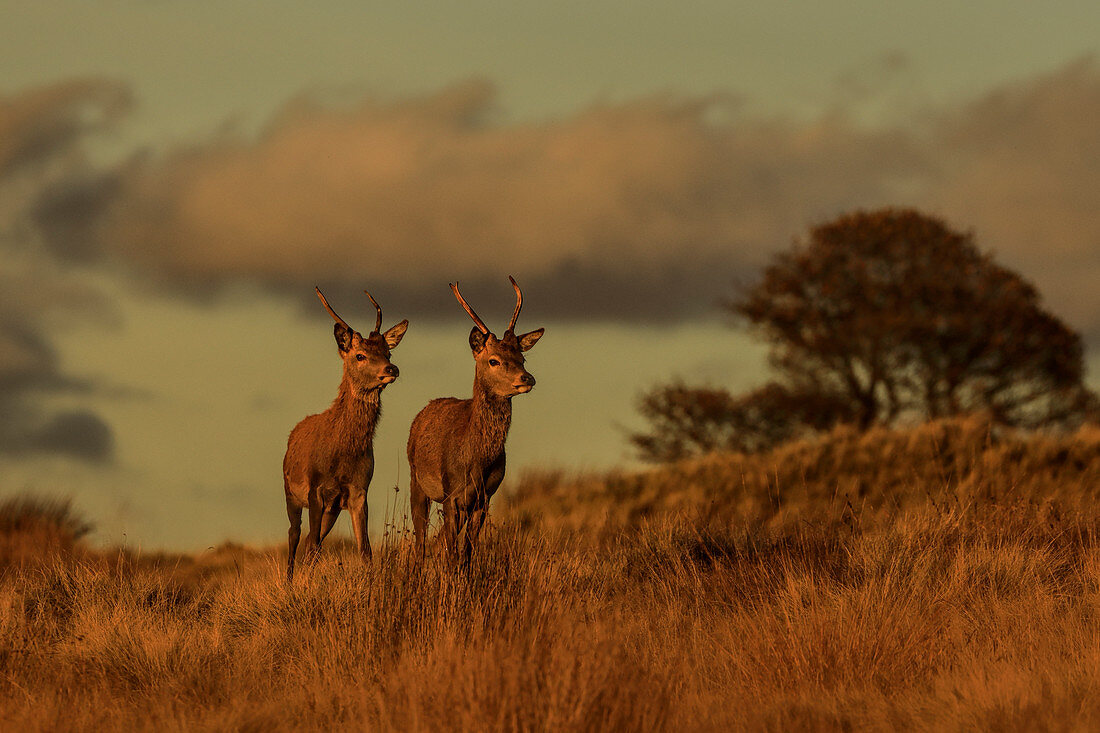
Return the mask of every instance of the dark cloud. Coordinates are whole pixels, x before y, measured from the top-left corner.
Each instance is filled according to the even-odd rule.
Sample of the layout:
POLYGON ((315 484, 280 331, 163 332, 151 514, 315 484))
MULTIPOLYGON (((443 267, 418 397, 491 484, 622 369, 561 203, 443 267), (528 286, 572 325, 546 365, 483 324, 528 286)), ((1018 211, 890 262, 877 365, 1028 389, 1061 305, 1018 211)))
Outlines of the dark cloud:
POLYGON ((110 462, 114 453, 114 442, 112 430, 101 418, 88 411, 71 411, 45 415, 30 402, 23 400, 14 401, 0 397, 0 454, 22 457, 39 454, 60 455, 97 463, 110 462))
MULTIPOLYGON (((85 410, 52 412, 40 406, 39 395, 85 387, 65 377, 56 370, 54 353, 49 349, 35 353, 25 352, 14 370, 11 362, 0 359, 0 369, 5 370, 0 382, 0 454, 12 455, 43 454, 61 454, 90 461, 105 462, 112 459, 114 443, 111 429, 101 418, 85 410)), ((10 330, 0 335, 0 351, 8 352, 10 330)))
MULTIPOLYGON (((66 374, 61 370, 58 357, 46 333, 48 319, 30 307, 34 299, 21 300, 17 295, 27 289, 27 282, 21 286, 0 275, 0 286, 8 286, 0 300, 0 454, 19 456, 31 454, 60 454, 96 462, 109 461, 113 456, 113 438, 111 430, 101 418, 85 410, 52 411, 42 406, 42 396, 86 392, 92 387, 89 383, 66 374)), ((58 293, 59 283, 38 284, 38 290, 58 293)), ((77 302, 73 293, 68 298, 58 297, 58 304, 77 302)), ((85 300, 88 306, 95 308, 95 300, 85 300)))
MULTIPOLYGON (((59 191, 92 170, 80 147, 86 135, 115 118, 128 101, 124 90, 115 84, 82 80, 0 97, 0 226, 0 380, 0 454, 20 456, 31 454, 65 455, 95 462, 109 461, 113 454, 113 433, 103 420, 86 410, 53 411, 43 406, 43 397, 89 390, 90 384, 63 372, 55 348, 55 332, 68 320, 104 312, 105 301, 79 279, 62 271, 54 260, 40 251, 44 237, 67 236, 87 227, 66 225, 60 209, 46 217, 54 228, 45 232, 36 227, 33 213, 46 190, 59 191)), ((102 209, 105 200, 91 209, 102 209)))
MULTIPOLYGON (((624 262, 621 266, 611 267, 580 262, 564 262, 546 271, 514 272, 524 294, 525 306, 521 322, 535 328, 528 319, 669 323, 714 313, 716 306, 729 295, 732 284, 752 278, 755 267, 713 256, 695 259, 678 257, 652 263, 624 262)), ((364 284, 382 302, 386 323, 403 318, 465 320, 467 316, 456 301, 444 277, 420 282, 396 282, 376 277, 368 281, 366 277, 357 283, 338 280, 324 281, 318 284, 331 301, 346 304, 338 311, 352 324, 373 320, 373 309, 363 294, 364 284)), ((515 294, 504 274, 465 277, 459 280, 463 294, 492 328, 504 329, 515 305, 515 294)), ((329 318, 319 305, 312 289, 286 282, 279 287, 284 292, 294 292, 305 311, 321 318, 329 318)))
POLYGON ((96 228, 102 213, 113 204, 120 191, 121 174, 117 171, 88 171, 80 175, 61 179, 44 188, 36 197, 28 212, 30 219, 52 254, 68 261, 87 263, 96 261, 100 255, 96 228))
POLYGON ((70 411, 52 415, 40 429, 32 433, 30 447, 41 452, 61 453, 91 461, 103 462, 113 458, 114 442, 112 432, 102 419, 88 411, 70 411))
MULTIPOLYGON (((42 242, 29 217, 29 213, 45 190, 66 185, 71 180, 90 177, 92 168, 83 145, 91 134, 110 129, 128 107, 129 97, 125 87, 102 80, 80 80, 31 89, 0 97, 0 240, 2 249, 24 249, 42 242)), ((108 203, 101 199, 99 209, 108 203)))
POLYGON ((112 122, 128 107, 130 99, 127 89, 119 84, 102 80, 89 79, 68 81, 0 97, 0 180, 9 179, 27 170, 50 164, 70 153, 83 157, 78 147, 87 134, 112 122))
MULTIPOLYGON (((53 349, 40 334, 33 332, 24 324, 0 321, 0 392, 10 393, 27 389, 50 389, 64 386, 64 382, 58 374, 57 359, 53 349)), ((15 314, 9 313, 4 314, 5 320, 15 314)))

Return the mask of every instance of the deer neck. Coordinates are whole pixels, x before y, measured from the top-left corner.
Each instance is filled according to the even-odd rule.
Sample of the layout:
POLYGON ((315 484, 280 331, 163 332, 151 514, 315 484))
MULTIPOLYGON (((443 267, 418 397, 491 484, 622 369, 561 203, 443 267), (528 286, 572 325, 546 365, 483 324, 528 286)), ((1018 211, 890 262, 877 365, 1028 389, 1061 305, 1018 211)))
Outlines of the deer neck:
POLYGON ((506 440, 510 425, 512 410, 511 398, 491 394, 475 381, 471 404, 470 427, 467 437, 475 451, 486 461, 493 461, 503 453, 506 440))
POLYGON ((338 394, 330 409, 334 416, 337 417, 342 427, 345 439, 356 442, 362 442, 368 445, 372 444, 374 434, 381 411, 381 389, 365 390, 356 388, 345 376, 341 383, 338 394))

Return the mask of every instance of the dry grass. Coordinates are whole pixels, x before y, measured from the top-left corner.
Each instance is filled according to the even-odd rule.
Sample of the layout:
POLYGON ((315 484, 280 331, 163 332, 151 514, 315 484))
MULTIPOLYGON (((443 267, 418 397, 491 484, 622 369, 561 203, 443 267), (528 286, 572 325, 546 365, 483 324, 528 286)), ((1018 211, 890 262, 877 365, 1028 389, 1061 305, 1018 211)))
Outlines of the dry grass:
POLYGON ((596 531, 620 531, 646 519, 678 515, 709 525, 729 526, 762 524, 774 528, 802 523, 840 520, 867 525, 889 523, 899 514, 914 508, 962 509, 1009 503, 1057 503, 1062 509, 1089 512, 1100 500, 1100 427, 1090 425, 1073 434, 1048 436, 1013 432, 976 418, 937 421, 906 430, 878 429, 862 434, 844 427, 816 440, 791 443, 765 454, 716 454, 646 471, 618 471, 605 474, 568 475, 558 471, 531 471, 523 477, 509 504, 512 517, 526 526, 549 526, 596 531))
POLYGON ((347 547, 337 547, 285 588, 278 554, 230 547, 195 558, 135 557, 121 553, 56 556, 50 562, 8 564, 0 581, 0 726, 5 729, 266 730, 336 728, 379 730, 785 730, 797 729, 1090 730, 1100 729, 1100 512, 1090 506, 1099 441, 1077 435, 1061 468, 1056 441, 1032 441, 1018 454, 987 434, 960 462, 922 453, 923 437, 939 430, 982 431, 968 423, 863 439, 840 435, 772 457, 771 499, 739 498, 745 519, 707 507, 736 498, 738 478, 722 477, 730 466, 748 467, 746 458, 719 457, 634 477, 529 478, 500 510, 468 575, 451 575, 434 557, 417 573, 403 535, 387 538, 371 573, 360 567, 347 547), (831 457, 842 456, 834 483, 874 462, 860 506, 815 474, 831 457), (920 474, 887 486, 895 499, 879 494, 876 482, 923 461, 939 462, 939 479, 920 474), (661 489, 682 494, 665 498, 674 514, 648 494, 661 489), (1074 449, 1088 460, 1073 469, 1074 449))
POLYGON ((93 525, 82 518, 68 499, 25 495, 16 495, 0 502, 0 572, 13 565, 20 566, 47 564, 71 558, 74 554, 84 552, 79 542, 92 531, 93 525))

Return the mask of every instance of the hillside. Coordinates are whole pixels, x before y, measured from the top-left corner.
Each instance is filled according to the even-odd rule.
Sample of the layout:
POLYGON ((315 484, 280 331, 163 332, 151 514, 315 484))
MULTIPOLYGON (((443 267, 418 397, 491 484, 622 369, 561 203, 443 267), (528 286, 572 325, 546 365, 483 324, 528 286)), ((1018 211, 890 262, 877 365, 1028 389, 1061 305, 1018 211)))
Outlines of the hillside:
POLYGON ((348 544, 334 543, 287 588, 281 549, 227 546, 193 557, 95 549, 79 537, 87 524, 59 504, 20 503, 20 521, 0 521, 0 725, 12 730, 307 730, 346 728, 388 731, 587 730, 1096 730, 1100 723, 1100 513, 1097 503, 1100 437, 1091 431, 1055 438, 1002 433, 972 419, 860 436, 842 432, 762 456, 716 456, 652 470, 572 477, 550 472, 527 475, 499 505, 469 572, 455 571, 433 551, 422 567, 410 556, 411 538, 400 528, 381 538, 372 570, 362 568, 348 544))
POLYGON ((559 471, 531 471, 521 477, 502 504, 508 516, 523 524, 585 530, 621 529, 647 519, 672 516, 706 527, 763 526, 774 528, 804 521, 858 520, 866 525, 887 520, 902 511, 924 507, 975 510, 998 504, 1056 504, 1060 509, 1092 511, 1100 495, 1100 427, 1085 427, 1073 434, 1039 435, 996 427, 978 417, 938 421, 906 429, 877 429, 861 434, 846 427, 812 440, 790 443, 763 455, 717 454, 650 469, 574 475, 559 471))

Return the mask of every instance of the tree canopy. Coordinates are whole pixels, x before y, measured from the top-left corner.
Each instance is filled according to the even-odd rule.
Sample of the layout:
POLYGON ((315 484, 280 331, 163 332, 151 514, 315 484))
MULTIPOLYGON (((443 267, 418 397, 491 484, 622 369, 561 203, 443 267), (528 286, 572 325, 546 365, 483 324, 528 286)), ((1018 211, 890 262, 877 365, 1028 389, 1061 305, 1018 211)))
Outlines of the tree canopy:
POLYGON ((662 461, 672 454, 652 449, 680 430, 676 420, 722 403, 723 409, 711 413, 708 437, 681 441, 681 453, 723 447, 746 450, 846 421, 861 427, 985 410, 1001 424, 1030 428, 1069 423, 1095 407, 1096 398, 1084 385, 1083 346, 1079 335, 1043 307, 1035 287, 976 247, 972 234, 952 230, 942 220, 911 209, 857 211, 812 228, 807 238, 775 256, 758 282, 727 303, 727 308, 771 343, 770 358, 777 380, 766 388, 740 397, 695 391, 700 403, 693 412, 682 409, 691 388, 660 387, 643 397, 641 406, 654 431, 631 437, 645 457, 662 461))

